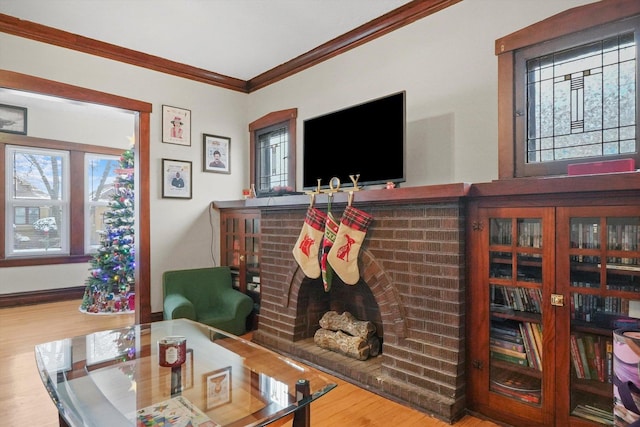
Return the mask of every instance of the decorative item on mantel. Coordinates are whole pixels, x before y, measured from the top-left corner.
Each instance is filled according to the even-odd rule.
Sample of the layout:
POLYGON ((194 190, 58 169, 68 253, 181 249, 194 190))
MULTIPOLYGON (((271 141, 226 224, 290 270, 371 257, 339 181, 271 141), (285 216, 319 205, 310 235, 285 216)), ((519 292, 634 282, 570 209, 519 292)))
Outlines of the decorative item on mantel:
POLYGON ((358 255, 369 225, 373 220, 373 216, 352 206, 354 191, 360 190, 357 184, 360 175, 350 175, 354 187, 340 190, 340 180, 334 177, 329 181, 329 190, 320 190, 321 184, 319 179, 316 191, 306 192, 310 197, 310 202, 305 219, 302 230, 292 252, 296 260, 306 276, 313 279, 319 277, 324 271, 323 284, 326 293, 330 290, 331 275, 335 272, 345 284, 354 285, 358 282, 360 275, 358 264, 358 255), (339 191, 349 191, 348 204, 343 214, 339 224, 335 224, 335 220, 330 214, 330 206, 332 194, 339 191), (329 202, 327 215, 314 207, 315 196, 321 193, 327 193, 329 202), (330 264, 331 272, 326 268, 330 264))
POLYGON ((86 281, 86 286, 80 311, 92 314, 102 314, 129 313, 134 311, 135 303, 135 296, 132 290, 135 279, 134 224, 134 149, 128 149, 120 158, 120 169, 115 170, 117 174, 109 204, 109 208, 104 214, 104 224, 106 229, 102 233, 102 239, 101 246, 91 260, 90 275, 86 281))

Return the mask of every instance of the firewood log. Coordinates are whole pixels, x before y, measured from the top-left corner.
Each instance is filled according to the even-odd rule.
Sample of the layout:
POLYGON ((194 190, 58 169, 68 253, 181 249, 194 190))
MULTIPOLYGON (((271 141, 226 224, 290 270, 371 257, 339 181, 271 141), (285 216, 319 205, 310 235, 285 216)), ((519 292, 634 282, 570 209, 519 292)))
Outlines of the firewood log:
POLYGON ((369 321, 363 321, 356 319, 351 313, 346 312, 339 314, 335 311, 327 311, 322 317, 319 322, 321 327, 332 331, 343 331, 350 335, 367 339, 375 335, 376 331, 375 325, 369 321))
POLYGON ((354 358, 358 360, 365 360, 369 357, 370 351, 370 347, 366 339, 355 336, 351 336, 340 331, 331 331, 323 328, 317 330, 314 336, 314 341, 319 347, 338 352, 346 356, 354 358))

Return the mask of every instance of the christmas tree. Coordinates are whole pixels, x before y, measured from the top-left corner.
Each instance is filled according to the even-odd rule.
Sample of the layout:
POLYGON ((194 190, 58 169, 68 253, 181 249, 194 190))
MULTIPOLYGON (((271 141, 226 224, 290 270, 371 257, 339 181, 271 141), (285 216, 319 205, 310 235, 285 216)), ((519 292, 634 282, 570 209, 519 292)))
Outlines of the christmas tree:
POLYGON ((108 209, 104 215, 105 230, 101 232, 101 246, 90 261, 91 266, 80 310, 90 313, 107 313, 128 312, 134 310, 134 295, 131 288, 135 281, 134 226, 134 153, 130 148, 120 158, 120 168, 115 171, 117 175, 108 209))

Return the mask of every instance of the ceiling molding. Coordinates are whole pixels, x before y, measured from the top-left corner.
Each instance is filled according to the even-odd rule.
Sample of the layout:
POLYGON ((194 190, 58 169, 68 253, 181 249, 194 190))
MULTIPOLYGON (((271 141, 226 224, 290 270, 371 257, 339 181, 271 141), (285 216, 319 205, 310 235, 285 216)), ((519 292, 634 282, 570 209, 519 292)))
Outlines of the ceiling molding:
POLYGON ((264 87, 325 61, 384 35, 459 2, 463 0, 415 0, 363 25, 328 42, 323 44, 312 50, 247 81, 248 92, 251 92, 264 87))
POLYGON ((363 25, 312 50, 247 81, 191 66, 93 39, 14 17, 0 13, 0 31, 9 34, 86 53, 172 75, 240 92, 249 93, 269 85, 361 45, 463 0, 415 0, 363 25))

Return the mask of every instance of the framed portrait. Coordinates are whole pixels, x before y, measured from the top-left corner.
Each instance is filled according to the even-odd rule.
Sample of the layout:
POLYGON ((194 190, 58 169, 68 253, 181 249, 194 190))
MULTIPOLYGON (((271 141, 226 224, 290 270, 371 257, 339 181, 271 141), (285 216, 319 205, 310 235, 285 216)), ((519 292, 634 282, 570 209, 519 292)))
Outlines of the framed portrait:
POLYGON ((230 174, 230 138, 216 135, 203 134, 203 171, 208 172, 221 173, 230 174))
POLYGON ((203 388, 205 394, 206 410, 209 410, 224 404, 230 403, 232 401, 231 366, 202 375, 204 383, 203 388))
POLYGON ((179 160, 166 159, 162 159, 162 198, 175 198, 192 199, 192 162, 179 160))
POLYGON ((0 104, 0 132, 27 135, 27 108, 8 105, 0 104))
POLYGON ((186 109, 166 105, 162 105, 162 139, 163 143, 168 143, 187 146, 191 146, 191 111, 186 109))

